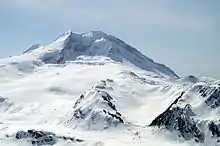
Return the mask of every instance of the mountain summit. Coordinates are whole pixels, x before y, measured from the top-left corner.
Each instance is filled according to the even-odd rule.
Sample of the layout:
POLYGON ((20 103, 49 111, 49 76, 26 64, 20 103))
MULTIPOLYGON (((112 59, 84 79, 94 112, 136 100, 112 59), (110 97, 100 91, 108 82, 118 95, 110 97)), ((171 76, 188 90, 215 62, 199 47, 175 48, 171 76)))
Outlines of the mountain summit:
POLYGON ((150 71, 162 76, 166 76, 174 78, 178 78, 177 74, 176 74, 169 68, 162 64, 157 63, 152 60, 144 55, 133 47, 127 44, 123 41, 111 35, 105 33, 101 31, 92 31, 85 33, 80 34, 71 32, 73 31, 68 31, 57 38, 54 42, 49 45, 41 47, 40 46, 32 48, 26 51, 25 50, 25 54, 38 54, 37 56, 45 63, 60 64, 64 63, 68 60, 76 60, 80 56, 104 56, 109 58, 116 62, 127 63, 131 64, 145 70, 150 71))

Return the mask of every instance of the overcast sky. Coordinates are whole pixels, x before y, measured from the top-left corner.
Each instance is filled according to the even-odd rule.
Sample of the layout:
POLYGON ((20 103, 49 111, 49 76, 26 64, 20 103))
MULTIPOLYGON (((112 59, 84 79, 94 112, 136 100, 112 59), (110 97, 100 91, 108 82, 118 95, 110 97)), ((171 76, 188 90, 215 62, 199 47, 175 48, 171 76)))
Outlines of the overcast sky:
POLYGON ((220 0, 0 0, 0 57, 5 57, 11 55, 18 55, 31 45, 36 43, 45 44, 49 43, 60 34, 71 29, 75 32, 86 32, 92 30, 101 30, 118 37, 139 50, 149 57, 158 62, 165 64, 171 68, 177 73, 181 75, 187 75, 192 74, 198 76, 208 76, 220 79, 220 0))

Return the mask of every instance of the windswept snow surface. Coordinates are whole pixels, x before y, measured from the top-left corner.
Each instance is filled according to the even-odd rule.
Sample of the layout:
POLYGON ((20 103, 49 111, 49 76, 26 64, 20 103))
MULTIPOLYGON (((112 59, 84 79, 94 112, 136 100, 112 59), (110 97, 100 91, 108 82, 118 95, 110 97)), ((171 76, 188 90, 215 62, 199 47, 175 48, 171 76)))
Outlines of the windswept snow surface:
MULTIPOLYGON (((35 46, 28 50, 20 56, 15 56, 0 60, 0 145, 5 146, 27 146, 38 143, 37 145, 44 145, 69 146, 73 145, 88 146, 123 146, 127 145, 150 146, 181 146, 208 145, 213 146, 218 144, 216 136, 216 128, 212 127, 218 127, 218 113, 219 115, 217 90, 219 82, 215 80, 206 78, 198 78, 191 76, 184 78, 180 78, 171 70, 166 66, 156 63, 122 41, 110 35, 100 32, 92 32, 80 34, 75 34, 70 31, 59 37, 52 44, 45 46, 35 46), (192 109, 196 116, 192 117, 197 125, 205 135, 204 143, 199 143, 191 139, 186 140, 183 136, 178 137, 178 128, 163 128, 163 122, 158 126, 153 127, 149 126, 153 120, 166 110, 177 98, 184 91, 184 95, 175 106, 183 107, 187 104, 191 105, 192 109), (214 122, 210 128, 209 124, 212 120, 214 122), (37 132, 33 135, 33 130, 37 132), (137 61, 138 58, 143 61, 137 61), (209 129, 212 129, 213 135, 209 129), (17 138, 18 134, 22 135, 17 138)), ((185 115, 179 112, 178 118, 185 115)), ((170 113, 173 111, 171 106, 170 113)))

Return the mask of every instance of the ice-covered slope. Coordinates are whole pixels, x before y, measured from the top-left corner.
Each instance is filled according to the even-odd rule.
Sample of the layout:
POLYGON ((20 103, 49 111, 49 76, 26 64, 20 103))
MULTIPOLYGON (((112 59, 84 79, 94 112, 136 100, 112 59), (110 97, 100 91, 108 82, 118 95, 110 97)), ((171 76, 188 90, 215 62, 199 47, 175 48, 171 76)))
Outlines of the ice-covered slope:
POLYGON ((57 64, 64 63, 68 60, 76 60, 77 57, 82 55, 87 56, 104 56, 108 57, 117 62, 124 62, 129 63, 138 67, 155 73, 164 76, 178 78, 178 76, 169 68, 164 65, 155 62, 151 59, 145 56, 134 48, 117 38, 100 31, 93 31, 86 33, 78 34, 71 31, 65 33, 56 39, 52 44, 42 47, 35 45, 26 51, 24 52, 27 54, 34 54, 38 56, 44 63, 50 63, 57 64))

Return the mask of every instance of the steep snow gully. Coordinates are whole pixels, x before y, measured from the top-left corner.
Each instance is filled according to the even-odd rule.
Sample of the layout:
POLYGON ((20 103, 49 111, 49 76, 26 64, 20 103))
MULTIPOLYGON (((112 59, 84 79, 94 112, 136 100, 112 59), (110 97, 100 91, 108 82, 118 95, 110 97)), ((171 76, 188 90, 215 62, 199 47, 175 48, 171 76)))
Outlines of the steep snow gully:
POLYGON ((180 77, 173 71, 165 65, 155 62, 133 47, 127 44, 123 41, 113 36, 100 31, 95 31, 79 34, 68 31, 60 36, 52 43, 44 46, 39 44, 33 45, 25 51, 20 56, 16 56, 0 59, 0 145, 5 146, 47 145, 66 146, 76 145, 83 146, 101 146, 108 145, 117 146, 137 145, 144 146, 148 145, 183 146, 220 146, 220 81, 209 78, 191 76, 185 77, 180 77))

